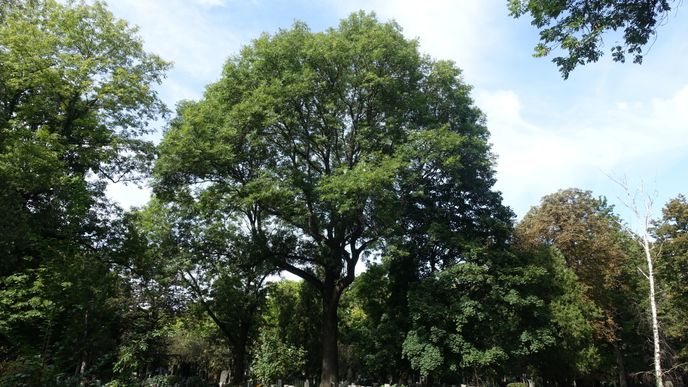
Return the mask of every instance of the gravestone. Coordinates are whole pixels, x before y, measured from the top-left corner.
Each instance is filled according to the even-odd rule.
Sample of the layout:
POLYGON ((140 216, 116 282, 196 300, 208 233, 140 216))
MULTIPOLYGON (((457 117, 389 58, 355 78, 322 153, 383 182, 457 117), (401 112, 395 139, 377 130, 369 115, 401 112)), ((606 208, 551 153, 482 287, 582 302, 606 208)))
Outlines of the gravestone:
POLYGON ((222 370, 220 376, 219 382, 219 386, 222 387, 228 384, 229 384, 229 371, 227 370, 222 370))

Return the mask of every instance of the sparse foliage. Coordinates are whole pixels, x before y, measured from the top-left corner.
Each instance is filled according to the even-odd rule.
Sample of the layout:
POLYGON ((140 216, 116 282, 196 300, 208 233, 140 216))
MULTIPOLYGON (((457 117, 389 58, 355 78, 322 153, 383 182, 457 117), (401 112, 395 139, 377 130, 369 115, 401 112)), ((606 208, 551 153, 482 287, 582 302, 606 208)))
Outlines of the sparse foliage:
POLYGON ((540 30, 540 43, 536 44, 534 56, 543 57, 561 50, 565 55, 554 57, 553 62, 558 66, 563 78, 567 79, 576 66, 598 61, 603 54, 604 36, 617 39, 614 34, 617 30, 623 33, 610 47, 613 60, 619 62, 625 62, 627 56, 631 56, 634 63, 642 64, 643 50, 657 33, 657 29, 669 18, 672 7, 680 5, 682 1, 672 0, 654 0, 646 1, 624 0, 620 1, 598 0, 581 0, 569 1, 547 0, 508 0, 509 13, 516 18, 528 14, 532 17, 532 24, 540 30))

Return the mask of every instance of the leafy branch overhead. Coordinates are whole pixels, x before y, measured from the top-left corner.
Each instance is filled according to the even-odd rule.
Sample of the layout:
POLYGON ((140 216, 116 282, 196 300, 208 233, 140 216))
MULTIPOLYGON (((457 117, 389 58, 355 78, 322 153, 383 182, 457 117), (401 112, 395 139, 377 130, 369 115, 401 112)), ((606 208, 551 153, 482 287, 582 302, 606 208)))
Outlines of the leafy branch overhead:
POLYGON ((679 0, 650 0, 646 1, 630 0, 574 0, 570 1, 550 0, 509 0, 508 6, 511 16, 518 17, 528 14, 532 17, 532 24, 540 30, 540 42, 535 47, 534 57, 545 57, 555 52, 563 51, 563 55, 553 57, 553 62, 558 66, 563 78, 567 79, 576 66, 598 61, 603 54, 604 37, 612 35, 611 55, 614 61, 625 62, 627 55, 635 63, 642 64, 643 50, 657 33, 657 28, 668 19, 673 4, 681 5, 679 0), (617 38, 612 34, 618 32, 622 34, 617 38))

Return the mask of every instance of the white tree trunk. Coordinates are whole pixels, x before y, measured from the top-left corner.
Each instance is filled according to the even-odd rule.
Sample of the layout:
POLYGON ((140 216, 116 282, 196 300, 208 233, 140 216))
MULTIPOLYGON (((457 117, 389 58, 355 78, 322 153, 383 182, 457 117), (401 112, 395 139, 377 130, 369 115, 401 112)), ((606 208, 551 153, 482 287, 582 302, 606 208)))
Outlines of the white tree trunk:
POLYGON ((651 252, 648 232, 650 212, 648 207, 644 216, 643 233, 643 246, 646 258, 647 266, 647 277, 649 281, 649 290, 653 338, 654 350, 654 364, 656 387, 663 387, 661 363, 660 344, 659 331, 657 315, 657 310, 655 294, 655 289, 653 265, 653 258, 651 252))
POLYGON ((656 387, 664 387, 663 382, 663 375, 661 365, 661 355, 659 331, 654 274, 652 253, 650 245, 650 237, 649 232, 652 213, 652 205, 653 201, 650 196, 646 196, 642 187, 632 194, 625 179, 620 181, 609 177, 624 189, 629 200, 625 203, 627 207, 635 213, 636 217, 641 224, 642 230, 642 243, 646 259, 647 267, 647 273, 644 273, 649 282, 649 292, 653 338, 653 351, 655 379, 656 387), (644 213, 641 214, 637 204, 637 199, 639 193, 643 200, 644 213))

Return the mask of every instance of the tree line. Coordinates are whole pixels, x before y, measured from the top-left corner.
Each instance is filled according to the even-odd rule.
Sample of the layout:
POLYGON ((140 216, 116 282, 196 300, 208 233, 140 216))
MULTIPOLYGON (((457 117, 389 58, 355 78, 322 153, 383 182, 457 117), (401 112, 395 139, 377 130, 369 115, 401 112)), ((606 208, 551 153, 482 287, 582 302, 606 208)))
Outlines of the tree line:
MULTIPOLYGON (((144 139, 154 120, 169 113, 155 92, 170 64, 144 50, 134 27, 114 18, 104 5, 47 1, 9 1, 0 5, 0 315, 0 385, 204 385, 217 382, 222 370, 230 370, 231 384, 305 380, 328 387, 343 380, 360 383, 496 385, 528 379, 544 385, 654 384, 647 280, 639 273, 644 261, 642 245, 604 199, 582 189, 566 189, 547 196, 519 222, 494 188, 495 174, 485 115, 475 106, 457 65, 420 54, 417 41, 405 39, 397 23, 378 21, 373 14, 356 13, 324 32, 312 32, 304 23, 260 37, 227 60, 220 80, 208 86, 201 100, 180 102, 158 147, 144 139), (139 181, 147 176, 155 192, 145 207, 124 211, 106 197, 104 188, 113 181, 139 181), (289 273, 301 280, 280 280, 279 273, 289 273)), ((651 229, 658 287, 663 371, 675 387, 687 384, 688 202, 680 195, 667 203, 651 229)))

